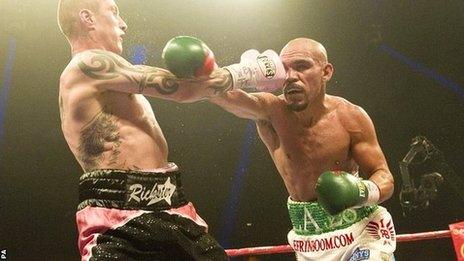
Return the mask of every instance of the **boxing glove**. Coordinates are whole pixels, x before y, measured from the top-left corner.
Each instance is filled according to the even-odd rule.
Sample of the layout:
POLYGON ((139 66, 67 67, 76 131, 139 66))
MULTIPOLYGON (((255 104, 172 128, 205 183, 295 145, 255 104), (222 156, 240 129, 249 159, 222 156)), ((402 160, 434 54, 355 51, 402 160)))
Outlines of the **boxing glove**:
POLYGON ((246 89, 247 88, 253 88, 259 91, 271 92, 276 90, 282 88, 286 77, 286 72, 278 54, 272 50, 267 50, 261 54, 256 50, 252 49, 245 52, 241 55, 240 63, 224 67, 224 68, 228 70, 232 76, 233 84, 234 88, 246 89))
POLYGON ((329 213, 332 215, 336 214, 348 208, 356 206, 372 205, 378 202, 380 194, 379 188, 377 186, 374 182, 367 180, 363 180, 348 173, 340 171, 335 172, 327 171, 320 175, 317 181, 315 189, 319 204, 329 213))
POLYGON ((169 71, 170 71, 179 78, 185 78, 207 76, 215 69, 216 65, 214 55, 213 53, 204 42, 194 37, 188 36, 178 36, 168 41, 162 52, 162 57, 169 71))

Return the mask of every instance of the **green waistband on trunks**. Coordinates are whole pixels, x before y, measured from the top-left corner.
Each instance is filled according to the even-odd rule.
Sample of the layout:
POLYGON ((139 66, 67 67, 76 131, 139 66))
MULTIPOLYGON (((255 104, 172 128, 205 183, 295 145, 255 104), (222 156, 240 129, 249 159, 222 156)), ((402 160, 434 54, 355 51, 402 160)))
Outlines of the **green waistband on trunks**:
POLYGON ((365 218, 375 211, 379 207, 376 205, 357 208, 349 208, 336 215, 330 215, 316 202, 296 202, 289 199, 287 203, 289 214, 295 233, 299 235, 316 235, 337 230, 346 228, 359 221, 365 218))

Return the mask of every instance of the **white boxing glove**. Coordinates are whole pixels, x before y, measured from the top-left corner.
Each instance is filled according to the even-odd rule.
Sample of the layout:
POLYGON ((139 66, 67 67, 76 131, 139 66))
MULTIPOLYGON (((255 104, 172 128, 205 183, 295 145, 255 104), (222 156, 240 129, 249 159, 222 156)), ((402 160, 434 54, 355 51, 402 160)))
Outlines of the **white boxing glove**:
POLYGON ((272 50, 267 50, 261 54, 256 50, 252 49, 242 53, 240 63, 224 67, 226 69, 230 72, 232 76, 234 89, 240 89, 253 88, 259 90, 257 91, 271 92, 282 88, 286 77, 286 72, 278 54, 272 50))

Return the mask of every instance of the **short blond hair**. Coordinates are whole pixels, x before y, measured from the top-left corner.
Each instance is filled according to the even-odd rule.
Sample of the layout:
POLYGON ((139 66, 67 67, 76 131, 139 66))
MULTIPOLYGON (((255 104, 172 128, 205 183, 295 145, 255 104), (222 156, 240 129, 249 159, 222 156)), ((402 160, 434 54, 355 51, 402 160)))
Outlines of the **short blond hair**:
POLYGON ((58 23, 61 32, 65 35, 68 40, 77 32, 79 20, 79 14, 80 10, 85 9, 89 9, 90 11, 97 12, 99 5, 99 0, 59 0, 57 15, 58 23))

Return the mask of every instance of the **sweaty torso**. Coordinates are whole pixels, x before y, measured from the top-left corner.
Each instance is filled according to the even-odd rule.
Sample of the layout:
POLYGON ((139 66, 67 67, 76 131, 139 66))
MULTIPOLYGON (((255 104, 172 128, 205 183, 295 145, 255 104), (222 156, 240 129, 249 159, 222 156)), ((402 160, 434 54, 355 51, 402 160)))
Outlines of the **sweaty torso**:
POLYGON ((60 80, 60 89, 59 100, 62 130, 69 147, 80 164, 85 171, 108 168, 132 170, 143 169, 147 170, 163 167, 167 165, 168 150, 166 141, 156 119, 150 104, 143 95, 111 91, 98 91, 92 84, 77 83, 69 84, 74 76, 72 72, 65 70, 60 80))
POLYGON ((344 127, 340 118, 340 110, 344 109, 344 104, 346 101, 330 96, 329 111, 316 121, 302 117, 296 113, 287 109, 283 101, 276 106, 276 110, 270 121, 263 121, 257 122, 259 135, 267 147, 283 180, 291 198, 297 201, 310 201, 316 198, 314 189, 317 179, 322 172, 329 170, 342 170, 353 173, 357 171, 358 167, 355 163, 350 153, 350 135, 344 127))

